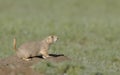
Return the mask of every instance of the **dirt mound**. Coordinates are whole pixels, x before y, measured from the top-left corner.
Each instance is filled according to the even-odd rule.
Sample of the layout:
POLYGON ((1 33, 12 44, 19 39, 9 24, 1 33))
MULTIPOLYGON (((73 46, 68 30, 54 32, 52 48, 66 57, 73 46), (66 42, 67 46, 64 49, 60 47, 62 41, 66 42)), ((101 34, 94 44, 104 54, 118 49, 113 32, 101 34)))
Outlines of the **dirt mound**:
POLYGON ((68 60, 70 59, 62 54, 56 55, 58 54, 50 54, 50 56, 53 56, 47 59, 44 59, 40 56, 32 58, 32 60, 30 61, 26 61, 22 60, 15 55, 5 58, 0 60, 0 74, 3 75, 42 75, 44 74, 40 74, 35 71, 31 68, 29 67, 31 66, 41 61, 41 60, 45 60, 57 62, 61 62, 67 60, 68 60))

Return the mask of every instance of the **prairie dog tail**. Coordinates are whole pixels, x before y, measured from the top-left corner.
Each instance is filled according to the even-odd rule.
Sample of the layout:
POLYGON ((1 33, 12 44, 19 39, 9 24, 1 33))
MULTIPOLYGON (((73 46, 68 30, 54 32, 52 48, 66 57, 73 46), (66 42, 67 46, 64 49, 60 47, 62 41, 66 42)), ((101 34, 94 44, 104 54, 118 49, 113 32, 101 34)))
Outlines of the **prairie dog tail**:
POLYGON ((14 36, 13 43, 13 47, 15 51, 17 50, 16 45, 16 38, 14 36))

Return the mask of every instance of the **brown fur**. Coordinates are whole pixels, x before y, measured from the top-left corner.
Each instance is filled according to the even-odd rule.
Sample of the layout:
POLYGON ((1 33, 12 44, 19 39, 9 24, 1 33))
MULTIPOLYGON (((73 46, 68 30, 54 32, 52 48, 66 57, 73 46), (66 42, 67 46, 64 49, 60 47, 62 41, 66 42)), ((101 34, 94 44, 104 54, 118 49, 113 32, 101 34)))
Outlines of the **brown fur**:
POLYGON ((14 48, 16 51, 17 56, 25 60, 31 60, 30 57, 39 56, 41 54, 43 58, 45 58, 50 57, 48 53, 48 52, 50 45, 56 41, 57 41, 57 36, 48 36, 48 37, 41 41, 33 42, 29 42, 22 44, 17 50, 16 47, 16 40, 15 38, 13 44, 14 42, 14 48))

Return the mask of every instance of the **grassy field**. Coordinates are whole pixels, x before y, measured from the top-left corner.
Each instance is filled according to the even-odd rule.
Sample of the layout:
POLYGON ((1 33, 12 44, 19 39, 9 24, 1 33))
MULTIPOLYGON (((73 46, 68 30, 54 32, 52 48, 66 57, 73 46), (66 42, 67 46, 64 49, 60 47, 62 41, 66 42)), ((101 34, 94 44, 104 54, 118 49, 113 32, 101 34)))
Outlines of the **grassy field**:
POLYGON ((120 1, 118 0, 0 0, 0 57, 3 58, 7 57, 15 53, 12 46, 13 41, 13 37, 16 36, 17 40, 17 46, 19 46, 24 42, 32 40, 38 40, 52 34, 59 36, 59 41, 50 48, 50 53, 59 54, 63 54, 68 57, 72 59, 72 61, 68 61, 60 63, 51 62, 45 61, 43 61, 34 66, 35 70, 36 70, 41 73, 43 73, 43 72, 47 75, 120 75, 120 21, 120 1))

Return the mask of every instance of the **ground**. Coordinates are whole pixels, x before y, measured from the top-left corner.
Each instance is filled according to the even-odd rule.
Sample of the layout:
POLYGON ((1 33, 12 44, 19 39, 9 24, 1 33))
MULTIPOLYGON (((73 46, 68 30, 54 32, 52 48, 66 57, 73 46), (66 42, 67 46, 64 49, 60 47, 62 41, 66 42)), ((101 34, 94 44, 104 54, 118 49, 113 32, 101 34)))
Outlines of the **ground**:
POLYGON ((32 58, 32 60, 30 61, 25 61, 19 58, 15 55, 13 55, 11 56, 0 60, 0 74, 3 75, 43 75, 45 74, 41 74, 34 70, 31 66, 35 64, 36 64, 42 60, 45 60, 57 62, 62 62, 70 59, 62 54, 58 55, 54 54, 49 54, 53 57, 51 57, 47 59, 43 59, 41 56, 32 58))

